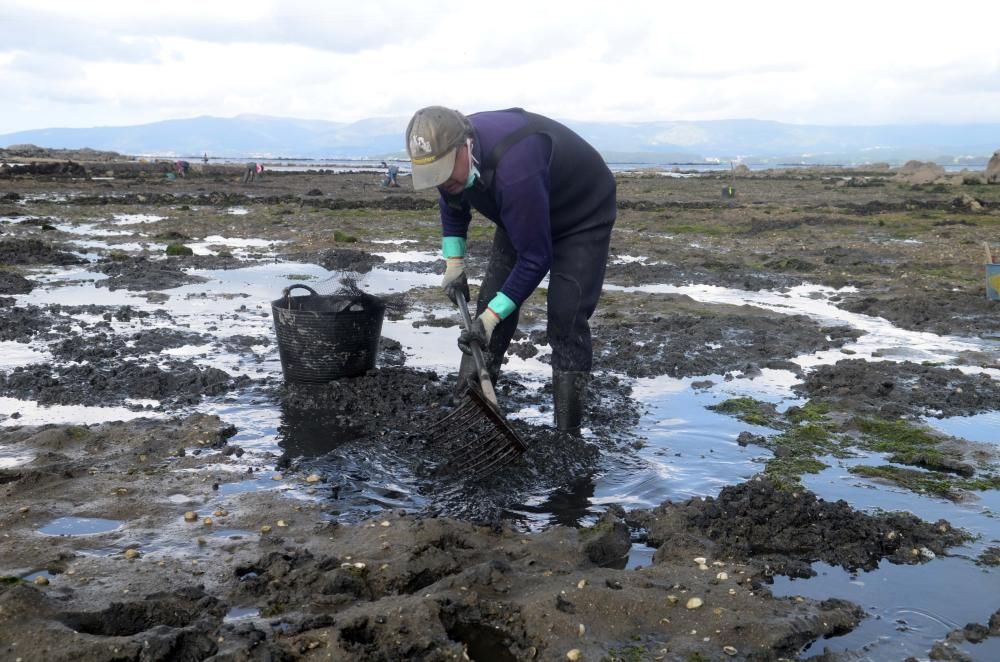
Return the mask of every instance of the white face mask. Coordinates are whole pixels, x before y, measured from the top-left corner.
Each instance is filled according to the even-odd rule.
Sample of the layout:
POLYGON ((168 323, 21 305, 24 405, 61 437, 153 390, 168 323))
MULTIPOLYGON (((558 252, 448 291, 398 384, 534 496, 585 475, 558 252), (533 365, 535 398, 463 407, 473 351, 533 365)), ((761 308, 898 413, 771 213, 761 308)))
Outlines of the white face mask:
POLYGON ((471 188, 474 184, 476 179, 480 174, 476 165, 477 161, 473 155, 471 138, 466 138, 466 145, 468 153, 469 163, 469 171, 465 188, 467 190, 471 188))

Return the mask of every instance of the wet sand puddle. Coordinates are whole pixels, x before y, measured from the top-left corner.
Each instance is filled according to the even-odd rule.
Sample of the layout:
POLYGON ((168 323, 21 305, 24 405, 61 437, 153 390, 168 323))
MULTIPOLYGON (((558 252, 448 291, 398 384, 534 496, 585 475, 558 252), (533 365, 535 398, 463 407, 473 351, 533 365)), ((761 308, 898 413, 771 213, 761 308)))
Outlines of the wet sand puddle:
MULTIPOLYGON (((592 474, 568 478, 562 486, 527 495, 511 512, 528 529, 541 529, 553 523, 592 524, 608 503, 637 509, 654 506, 664 500, 716 494, 724 486, 740 482, 760 471, 770 451, 735 443, 739 432, 775 433, 705 409, 727 398, 748 396, 777 404, 780 410, 801 402, 789 389, 798 380, 790 371, 766 370, 754 379, 709 375, 680 379, 664 377, 630 380, 643 412, 635 432, 637 444, 605 454, 592 474)), ((955 627, 981 620, 995 609, 1000 583, 996 570, 977 567, 973 560, 983 548, 1000 539, 1000 500, 996 493, 980 493, 978 502, 958 504, 880 485, 845 472, 851 460, 828 458, 831 468, 802 480, 805 485, 826 500, 844 499, 857 509, 907 510, 931 521, 941 517, 981 537, 951 557, 916 566, 895 566, 884 561, 876 571, 852 574, 818 563, 814 567, 819 576, 806 580, 775 579, 775 594, 846 598, 862 604, 870 616, 853 633, 816 643, 808 652, 870 648, 873 657, 920 655, 955 627)), ((163 291, 170 299, 155 304, 140 293, 95 287, 106 276, 80 267, 48 269, 33 276, 43 285, 17 302, 32 305, 97 303, 130 307, 138 311, 168 310, 168 321, 153 316, 137 321, 109 321, 116 334, 160 326, 205 334, 213 342, 170 349, 163 352, 268 383, 281 381, 281 368, 274 339, 269 306, 285 286, 299 281, 328 292, 336 288, 335 275, 317 265, 288 262, 257 262, 236 270, 191 269, 185 271, 208 280, 163 291), (269 339, 241 354, 227 350, 219 341, 238 335, 269 339)), ((953 363, 962 351, 1000 353, 1000 343, 904 331, 881 319, 840 311, 828 301, 837 291, 805 286, 781 292, 752 292, 718 287, 657 285, 618 290, 681 293, 700 301, 751 305, 852 326, 865 333, 847 347, 859 358, 953 363)), ((331 433, 293 420, 257 386, 203 401, 196 410, 216 414, 239 429, 230 442, 264 458, 293 448, 298 455, 322 455, 331 433)), ((419 510, 428 504, 412 477, 398 474, 401 464, 351 449, 328 460, 325 469, 338 472, 332 495, 341 518, 352 520, 383 509, 419 510)), ((413 326, 422 313, 384 322, 383 335, 404 345, 407 367, 450 373, 458 363, 457 327, 413 326)), ((87 423, 163 414, 132 403, 117 407, 44 406, 12 398, 0 398, 0 424, 87 423)), ((360 283, 368 292, 386 294, 439 284, 438 275, 374 268, 360 283)), ((998 412, 969 417, 927 420, 937 429, 966 439, 997 443, 998 412)), ((260 470, 251 477, 221 485, 216 500, 198 504, 199 514, 241 492, 289 488, 260 470)), ((3 371, 47 357, 45 343, 0 345, 3 371)), ((527 388, 542 388, 550 368, 538 359, 513 357, 509 366, 527 388)), ((210 237, 195 243, 203 254, 214 254, 212 246, 245 247, 266 252, 274 243, 210 237)), ((436 256, 397 247, 380 254, 388 263, 429 261, 436 256)), ((843 359, 839 349, 797 357, 794 361, 806 368, 843 359)), ((551 414, 530 406, 508 414, 534 424, 545 425, 551 414)), ((649 564, 653 549, 636 542, 627 567, 649 564)), ((172 546, 190 547, 190 540, 172 541, 166 531, 162 540, 144 540, 143 551, 172 546)), ((124 238, 113 230, 76 226, 81 237, 124 238)), ((117 225, 154 223, 161 217, 115 219, 117 225)), ((4 456, 0 448, 0 466, 15 466, 32 458, 4 456)), ((254 618, 253 611, 234 607, 227 620, 254 618)), ((210 534, 218 538, 247 533, 223 528, 210 534)), ((329 494, 314 496, 298 490, 301 499, 329 498, 329 494)), ((434 314, 443 318, 451 313, 443 304, 434 314)), ((1000 371, 984 371, 998 379, 1000 371)))

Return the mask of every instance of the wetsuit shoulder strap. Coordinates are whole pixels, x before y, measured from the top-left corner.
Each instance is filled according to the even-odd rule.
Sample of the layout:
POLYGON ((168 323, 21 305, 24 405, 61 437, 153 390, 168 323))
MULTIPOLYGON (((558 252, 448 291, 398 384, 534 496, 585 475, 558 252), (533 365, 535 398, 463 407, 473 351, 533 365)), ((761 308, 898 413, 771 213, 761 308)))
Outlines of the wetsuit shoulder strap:
POLYGON ((479 181, 483 188, 491 188, 496 168, 500 160, 509 148, 528 136, 544 132, 541 127, 534 120, 533 114, 525 112, 521 109, 510 109, 520 111, 527 120, 526 124, 503 137, 494 147, 482 164, 479 181))

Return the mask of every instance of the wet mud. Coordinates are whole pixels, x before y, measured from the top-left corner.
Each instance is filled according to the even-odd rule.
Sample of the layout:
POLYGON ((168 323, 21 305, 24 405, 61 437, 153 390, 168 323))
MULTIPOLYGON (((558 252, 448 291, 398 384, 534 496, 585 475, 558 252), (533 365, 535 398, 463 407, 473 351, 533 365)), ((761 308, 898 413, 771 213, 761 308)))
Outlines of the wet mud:
POLYGON ((329 271, 361 274, 369 272, 374 266, 383 264, 386 260, 380 256, 357 250, 335 248, 312 254, 282 254, 281 258, 286 260, 320 265, 329 271))
POLYGON ((170 289, 188 284, 206 282, 205 278, 183 272, 186 265, 181 259, 171 259, 166 262, 151 260, 145 257, 115 259, 93 265, 93 270, 108 276, 108 278, 95 282, 98 287, 106 287, 110 290, 122 289, 133 291, 161 290, 170 289))
POLYGON ((0 378, 0 394, 35 401, 43 405, 75 405, 98 406, 124 405, 141 409, 153 406, 157 408, 196 404, 204 397, 223 394, 237 388, 249 386, 251 380, 244 375, 234 376, 217 368, 200 366, 189 360, 167 360, 155 365, 121 362, 109 355, 89 359, 87 364, 58 366, 40 364, 18 367, 0 378), (158 404, 131 404, 128 400, 153 400, 158 404))
POLYGON ((774 313, 750 306, 712 305, 701 304, 684 295, 623 295, 613 291, 602 296, 602 305, 595 317, 595 363, 604 369, 621 372, 634 377, 716 375, 756 375, 764 368, 788 369, 800 374, 800 368, 788 360, 801 354, 838 348, 861 335, 855 330, 845 327, 823 327, 805 316, 774 313))
MULTIPOLYGON (((7 653, 27 659, 105 660, 114 648, 115 659, 289 659, 317 657, 351 660, 446 659, 467 655, 472 659, 562 659, 574 648, 591 658, 636 648, 682 659, 699 651, 721 658, 731 646, 744 659, 790 655, 810 639, 852 628, 864 613, 844 601, 773 598, 762 584, 768 566, 721 550, 685 516, 677 518, 668 504, 653 513, 630 513, 670 542, 670 552, 639 571, 622 567, 631 540, 621 512, 613 509, 591 528, 556 527, 530 536, 499 523, 488 526, 450 518, 402 516, 390 509, 352 526, 328 520, 329 502, 292 500, 276 490, 227 497, 226 487, 241 480, 226 441, 236 430, 213 417, 197 416, 182 420, 3 430, 2 442, 42 453, 30 466, 0 472, 0 483, 9 509, 2 524, 11 537, 3 563, 13 573, 0 585, 1 629, 7 653), (54 518, 70 515, 107 517, 125 523, 111 532, 86 536, 40 536, 34 530, 54 518), (163 548, 143 543, 152 529, 176 529, 176 548, 163 548), (9 579, 44 576, 44 583, 9 579)), ((329 488, 300 474, 267 474, 276 485, 299 490, 329 488)))
MULTIPOLYGON (((989 334, 995 311, 981 299, 981 232, 1000 225, 998 192, 974 186, 978 206, 954 204, 957 191, 903 187, 887 179, 871 186, 837 184, 838 176, 773 174, 740 181, 737 201, 718 200, 719 178, 619 177, 620 202, 606 289, 593 322, 595 362, 584 436, 562 435, 533 417, 508 419, 530 450, 500 476, 474 483, 444 473, 429 428, 454 406, 455 375, 407 367, 409 346, 383 336, 376 371, 317 387, 253 378, 170 353, 184 347, 212 346, 248 359, 274 343, 248 322, 268 313, 250 304, 228 315, 247 328, 222 338, 181 326, 166 312, 89 302, 42 306, 14 298, 38 287, 32 268, 81 265, 104 276, 93 287, 147 293, 151 302, 170 300, 172 288, 205 281, 191 269, 222 269, 292 260, 342 273, 440 273, 440 261, 385 263, 385 242, 407 239, 407 250, 436 252, 441 246, 432 195, 381 191, 368 174, 275 173, 248 187, 225 168, 167 183, 154 165, 128 163, 109 182, 10 171, 0 185, 5 217, 44 219, 41 223, 0 222, 0 340, 42 346, 53 358, 0 372, 0 394, 40 404, 147 407, 162 417, 88 425, 20 425, 14 416, 0 430, 0 448, 16 461, 0 465, 1 526, 6 537, 0 559, 0 651, 21 660, 350 660, 775 659, 796 657, 809 643, 850 632, 868 616, 862 607, 843 600, 775 597, 768 588, 774 576, 809 577, 817 560, 855 572, 891 564, 932 564, 969 538, 946 521, 927 522, 905 513, 867 513, 823 499, 794 482, 754 477, 710 495, 639 511, 604 502, 594 523, 588 494, 572 495, 574 482, 635 461, 644 441, 636 430, 644 409, 631 390, 634 378, 754 378, 769 368, 801 379, 797 393, 846 417, 876 414, 884 418, 963 415, 994 410, 1000 394, 988 374, 927 364, 849 359, 808 369, 792 359, 815 353, 849 351, 860 331, 754 307, 704 303, 685 296, 616 289, 664 283, 783 291, 805 283, 843 289, 828 300, 852 312, 885 317, 900 327, 971 337, 989 334), (78 247, 50 219, 82 224, 121 213, 168 215, 155 229, 137 223, 122 243, 154 236, 183 243, 218 234, 285 242, 267 250, 165 258, 161 247, 126 253, 78 247), (195 405, 249 396, 280 411, 276 453, 242 448, 242 423, 190 412, 195 405), (542 530, 529 532, 525 517, 541 493, 567 502, 542 530), (117 524, 102 533, 42 533, 63 518, 103 518, 117 524), (640 543, 656 549, 648 564, 635 563, 630 552, 640 543), (157 328, 115 326, 133 320, 157 321, 157 328), (251 208, 234 219, 232 206, 251 208)), ((507 364, 496 387, 506 412, 551 413, 551 387, 531 384, 507 364)), ((526 301, 513 354, 546 359, 544 292, 526 301)), ((420 286, 403 293, 414 327, 446 325, 440 293, 420 286)), ((939 642, 942 651, 997 635, 989 613, 974 623, 939 642)), ((483 270, 490 237, 470 236, 469 270, 483 270)), ((995 367, 995 355, 964 353, 965 368, 995 367)))
POLYGON ((1000 393, 1000 383, 983 374, 970 375, 958 369, 924 365, 910 362, 867 361, 856 359, 846 359, 831 365, 820 366, 810 373, 796 389, 812 398, 833 403, 841 410, 870 414, 875 413, 885 418, 894 418, 924 416, 965 416, 995 409, 1000 393))
POLYGON ((996 320, 996 303, 987 299, 979 287, 962 290, 940 291, 935 290, 890 297, 877 295, 861 296, 857 295, 845 296, 841 307, 852 312, 885 318, 895 325, 903 328, 940 334, 996 337, 999 333, 996 320))
POLYGON ((30 292, 33 288, 32 282, 19 274, 10 271, 0 270, 0 294, 25 294, 30 292))
POLYGON ((48 242, 35 238, 12 238, 0 240, 0 265, 41 265, 49 264, 60 265, 83 264, 84 260, 67 252, 54 247, 48 242))
POLYGON ((870 515, 856 511, 843 501, 829 503, 806 491, 792 491, 781 489, 767 479, 759 478, 739 485, 723 488, 718 497, 692 500, 681 504, 666 504, 652 511, 635 515, 637 522, 648 531, 648 541, 658 549, 656 560, 675 554, 676 530, 680 526, 713 542, 711 549, 712 555, 764 563, 764 580, 773 574, 806 577, 815 575, 809 564, 820 561, 852 571, 875 568, 882 559, 904 564, 924 562, 964 541, 967 536, 946 522, 928 523, 906 513, 870 515))

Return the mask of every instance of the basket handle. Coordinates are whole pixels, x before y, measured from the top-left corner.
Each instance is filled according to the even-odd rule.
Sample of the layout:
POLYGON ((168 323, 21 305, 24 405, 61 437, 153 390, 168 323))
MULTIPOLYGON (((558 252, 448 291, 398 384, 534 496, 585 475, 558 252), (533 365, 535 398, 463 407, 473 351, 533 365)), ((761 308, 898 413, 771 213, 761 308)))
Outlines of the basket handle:
POLYGON ((291 290, 298 288, 304 289, 308 291, 311 296, 318 296, 317 292, 309 286, 302 284, 294 284, 284 288, 282 292, 284 298, 290 298, 290 294, 291 290))

